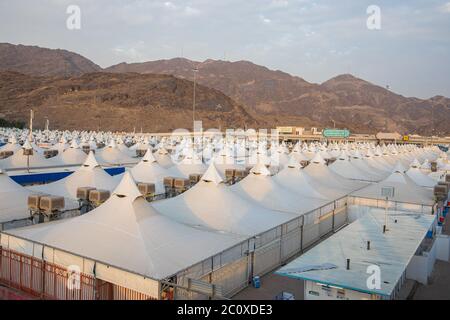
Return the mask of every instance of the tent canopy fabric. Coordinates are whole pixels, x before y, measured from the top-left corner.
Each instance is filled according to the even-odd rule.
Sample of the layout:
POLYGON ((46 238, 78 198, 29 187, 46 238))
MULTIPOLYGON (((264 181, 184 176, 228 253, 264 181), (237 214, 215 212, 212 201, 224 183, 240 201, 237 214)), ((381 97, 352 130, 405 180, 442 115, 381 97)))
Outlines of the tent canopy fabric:
POLYGON ((10 231, 9 234, 40 243, 128 271, 155 279, 163 279, 187 268, 244 240, 244 237, 195 229, 176 222, 158 213, 141 196, 130 174, 126 173, 111 197, 101 206, 82 216, 10 231))
POLYGON ((152 206, 158 211, 167 216, 185 224, 221 231, 237 234, 251 236, 264 232, 296 217, 296 215, 289 213, 285 213, 267 209, 254 202, 245 200, 234 192, 222 182, 219 173, 213 173, 215 166, 211 165, 202 180, 189 190, 178 196, 173 198, 152 203, 152 206))
POLYGON ((101 168, 97 162, 95 157, 91 151, 84 164, 72 174, 65 178, 49 184, 28 187, 28 189, 34 192, 40 192, 53 195, 61 196, 72 199, 77 199, 77 189, 80 187, 91 187, 111 191, 117 186, 118 181, 111 176, 101 168))
POLYGON ((27 200, 31 192, 26 189, 12 180, 7 174, 0 169, 0 223, 10 222, 11 221, 24 219, 30 217, 27 205, 27 200))

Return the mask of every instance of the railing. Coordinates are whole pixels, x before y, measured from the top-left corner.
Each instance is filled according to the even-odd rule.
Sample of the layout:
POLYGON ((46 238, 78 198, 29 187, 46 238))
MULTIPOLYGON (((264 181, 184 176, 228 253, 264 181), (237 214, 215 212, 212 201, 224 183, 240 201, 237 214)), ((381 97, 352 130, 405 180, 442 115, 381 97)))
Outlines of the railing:
POLYGON ((154 300, 154 298, 139 292, 98 279, 93 276, 81 272, 77 273, 72 272, 65 268, 38 258, 23 254, 7 249, 0 247, 0 283, 8 287, 13 288, 37 298, 48 300, 154 300))

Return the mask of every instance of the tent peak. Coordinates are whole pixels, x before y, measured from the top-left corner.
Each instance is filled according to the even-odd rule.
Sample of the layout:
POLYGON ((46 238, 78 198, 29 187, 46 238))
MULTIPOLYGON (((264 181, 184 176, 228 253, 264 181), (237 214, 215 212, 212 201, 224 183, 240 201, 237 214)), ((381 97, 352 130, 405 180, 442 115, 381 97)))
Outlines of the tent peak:
POLYGON ((137 186, 135 181, 130 173, 131 172, 126 172, 121 180, 119 184, 113 192, 113 194, 119 197, 128 197, 133 201, 138 198, 142 196, 137 186))
POLYGON ((218 185, 223 182, 223 180, 216 168, 213 161, 212 161, 207 170, 202 177, 202 179, 200 180, 207 182, 212 182, 217 185, 218 185))

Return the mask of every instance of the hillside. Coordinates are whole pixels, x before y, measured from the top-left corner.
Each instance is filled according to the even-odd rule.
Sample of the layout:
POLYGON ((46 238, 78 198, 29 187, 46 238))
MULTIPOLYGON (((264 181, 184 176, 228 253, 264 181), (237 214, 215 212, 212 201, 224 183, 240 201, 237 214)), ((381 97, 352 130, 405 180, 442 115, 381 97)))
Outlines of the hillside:
POLYGON ((219 90, 244 105, 257 114, 257 117, 273 125, 333 126, 333 121, 340 127, 345 127, 359 132, 397 131, 405 133, 438 134, 449 134, 450 108, 450 99, 443 97, 437 97, 427 100, 403 97, 386 89, 350 75, 340 75, 321 84, 313 84, 299 78, 280 71, 276 71, 245 61, 230 62, 210 60, 201 63, 180 58, 141 63, 129 64, 124 63, 105 69, 109 72, 129 72, 171 74, 181 78, 193 80, 193 69, 198 68, 197 76, 198 82, 206 86, 219 90), (432 122, 436 127, 433 133, 432 122), (432 121, 432 108, 434 116, 432 121))
MULTIPOLYGON (((35 122, 37 127, 43 127, 47 116, 50 120, 50 128, 98 130, 129 131, 142 129, 148 132, 166 132, 181 128, 192 129, 193 82, 166 75, 156 75, 93 73, 71 78, 39 77, 25 75, 14 72, 0 72, 0 117, 12 121, 27 120, 30 108, 34 109, 36 118, 35 122)), ((256 126, 256 120, 241 106, 219 91, 198 85, 197 89, 196 120, 202 120, 205 128, 212 127, 256 126)))
POLYGON ((77 76, 86 73, 99 72, 101 68, 89 60, 78 54, 64 50, 42 48, 35 46, 14 45, 6 43, 0 43, 0 71, 13 71, 31 75, 42 76, 77 76))
MULTIPOLYGON (((76 127, 75 121, 86 114, 90 116, 103 107, 109 113, 121 113, 125 107, 132 111, 130 117, 122 117, 121 122, 103 123, 113 129, 115 124, 133 129, 139 121, 149 121, 144 127, 157 131, 172 128, 191 126, 192 93, 194 69, 198 68, 197 78, 204 96, 199 97, 204 120, 215 127, 226 125, 233 128, 245 125, 272 128, 279 125, 285 126, 328 127, 334 125, 357 132, 395 131, 402 133, 450 135, 450 99, 438 96, 426 100, 401 96, 387 89, 350 75, 340 75, 321 84, 310 83, 299 77, 244 61, 231 62, 216 60, 207 60, 201 63, 182 58, 130 64, 122 63, 103 70, 93 62, 75 53, 63 50, 55 50, 23 45, 0 44, 0 71, 6 71, 2 77, 10 77, 12 82, 1 88, 1 112, 8 114, 9 120, 24 120, 21 112, 16 112, 14 103, 22 104, 28 102, 27 109, 35 104, 56 113, 50 116, 54 125, 62 127, 70 122, 71 127, 76 127), (74 92, 66 92, 66 87, 74 84, 84 89, 74 92), (152 122, 139 110, 144 108, 158 121, 152 122), (76 104, 85 114, 77 116, 73 108, 76 104), (73 119, 63 119, 69 109, 73 111, 73 119), (94 105, 94 112, 89 112, 82 108, 94 105), (174 75, 180 82, 172 77, 162 78, 155 75, 174 75), (156 82, 168 84, 169 90, 165 85, 153 87, 156 82), (100 71, 117 75, 98 75, 100 71), (154 111, 164 105, 164 112, 154 111), (147 85, 152 88, 151 93, 145 90, 147 85), (138 74, 150 75, 139 78, 138 74), (178 88, 170 92, 172 86, 178 88), (227 109, 224 105, 234 106, 227 109), (83 88, 95 88, 90 91, 83 88)), ((87 125, 96 127, 92 118, 87 125)), ((105 121, 110 118, 98 118, 105 121)))

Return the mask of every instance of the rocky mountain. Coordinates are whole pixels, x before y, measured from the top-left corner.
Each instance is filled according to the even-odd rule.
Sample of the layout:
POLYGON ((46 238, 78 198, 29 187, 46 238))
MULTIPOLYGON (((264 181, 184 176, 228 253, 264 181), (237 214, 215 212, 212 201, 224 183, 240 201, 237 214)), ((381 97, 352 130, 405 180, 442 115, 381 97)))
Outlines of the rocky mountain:
POLYGON ((276 71, 245 61, 232 62, 209 60, 201 63, 180 58, 131 64, 121 63, 105 70, 119 73, 128 72, 170 74, 177 77, 193 80, 195 68, 198 83, 219 90, 247 107, 255 113, 257 118, 262 119, 272 125, 291 125, 308 126, 312 125, 323 127, 334 125, 361 132, 394 131, 405 133, 438 134, 450 134, 450 99, 443 97, 436 97, 426 100, 401 96, 386 89, 350 75, 340 75, 321 84, 314 84, 280 71, 276 71))
POLYGON ((233 62, 214 60, 200 62, 179 58, 130 64, 122 63, 103 70, 91 61, 75 53, 22 45, 0 44, 0 71, 14 71, 24 75, 8 72, 1 75, 6 87, 0 87, 0 112, 9 114, 10 120, 24 121, 14 109, 14 103, 30 103, 29 107, 36 103, 44 108, 50 108, 56 114, 48 116, 60 127, 66 123, 75 128, 75 122, 84 116, 90 118, 89 126, 93 125, 92 115, 102 108, 108 107, 109 113, 122 113, 124 105, 136 118, 125 117, 118 123, 111 120, 122 128, 133 128, 137 122, 149 120, 136 110, 143 108, 159 121, 144 126, 153 130, 164 130, 175 127, 191 126, 192 93, 194 73, 203 93, 200 110, 208 124, 218 127, 218 122, 233 128, 252 125, 267 128, 278 126, 330 127, 334 125, 357 132, 395 131, 402 133, 450 135, 450 99, 438 96, 426 100, 401 96, 391 91, 350 75, 340 75, 321 84, 310 83, 299 77, 244 61, 233 62), (93 111, 67 119, 62 116, 77 105, 81 109, 92 105, 93 111), (81 91, 65 92, 65 87, 80 86, 81 91), (157 106, 163 106, 164 112, 155 112, 157 106), (59 111, 60 102, 68 109, 59 111), (172 76, 167 78, 162 78, 156 74, 172 76), (146 86, 151 87, 150 91, 145 90, 146 86), (100 71, 107 73, 101 77, 100 71), (233 109, 235 113, 226 113, 233 109), (149 75, 142 77, 137 74, 149 75))
POLYGON ((0 71, 15 71, 25 74, 41 76, 78 76, 86 73, 99 72, 101 68, 86 58, 78 54, 64 50, 42 48, 35 46, 14 45, 7 43, 0 43, 0 71))
MULTIPOLYGON (((148 132, 170 132, 178 128, 192 129, 193 83, 187 80, 179 79, 169 75, 92 73, 76 77, 43 77, 24 75, 18 72, 0 72, 0 117, 12 121, 27 120, 30 108, 35 111, 35 124, 42 129, 48 116, 51 128, 123 131, 144 130, 148 132)), ((219 91, 199 85, 197 85, 196 96, 196 119, 203 121, 204 128, 214 128, 254 126, 260 125, 243 107, 219 91)))

